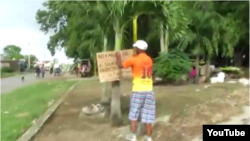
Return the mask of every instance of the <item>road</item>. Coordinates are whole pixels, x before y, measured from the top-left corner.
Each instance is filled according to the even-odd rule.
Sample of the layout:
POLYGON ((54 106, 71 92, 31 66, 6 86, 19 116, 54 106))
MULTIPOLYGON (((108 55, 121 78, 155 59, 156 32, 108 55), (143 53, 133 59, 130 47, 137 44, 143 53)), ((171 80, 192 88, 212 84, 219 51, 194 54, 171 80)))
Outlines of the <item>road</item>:
MULTIPOLYGON (((12 92, 11 91, 23 86, 30 84, 34 82, 39 81, 39 79, 37 79, 35 75, 33 73, 31 74, 26 74, 25 77, 25 81, 23 82, 22 83, 21 76, 22 75, 13 77, 5 78, 1 79, 1 94, 8 92, 12 92)), ((47 77, 49 77, 48 74, 47 77)), ((46 75, 45 76, 46 78, 46 75)), ((40 79, 41 81, 41 78, 40 79)))

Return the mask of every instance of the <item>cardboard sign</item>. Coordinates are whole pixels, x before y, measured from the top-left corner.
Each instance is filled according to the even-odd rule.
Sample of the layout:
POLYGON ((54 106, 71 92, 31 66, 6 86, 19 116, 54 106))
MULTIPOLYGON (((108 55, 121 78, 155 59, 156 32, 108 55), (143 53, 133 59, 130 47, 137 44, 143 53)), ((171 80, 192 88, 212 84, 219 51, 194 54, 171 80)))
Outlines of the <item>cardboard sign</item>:
MULTIPOLYGON (((119 80, 122 78, 127 78, 132 76, 132 73, 131 68, 123 69, 122 68, 121 72, 116 63, 116 52, 114 51, 111 51, 107 52, 96 53, 97 60, 98 70, 100 82, 107 82, 119 80)), ((124 61, 132 57, 133 55, 133 50, 131 49, 127 50, 118 51, 121 53, 121 60, 124 61)))

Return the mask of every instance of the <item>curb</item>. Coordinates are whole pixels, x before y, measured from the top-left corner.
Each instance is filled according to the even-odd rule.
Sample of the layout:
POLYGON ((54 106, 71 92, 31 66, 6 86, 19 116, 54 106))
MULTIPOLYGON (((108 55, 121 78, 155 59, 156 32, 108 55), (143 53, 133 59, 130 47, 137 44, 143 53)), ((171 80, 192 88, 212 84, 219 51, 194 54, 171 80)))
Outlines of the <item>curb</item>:
POLYGON ((59 106, 69 94, 75 87, 80 81, 78 81, 78 82, 69 88, 69 89, 66 93, 65 92, 61 98, 60 98, 51 106, 49 108, 37 121, 37 122, 30 127, 19 139, 16 140, 19 141, 29 141, 40 129, 43 125, 56 110, 59 106))

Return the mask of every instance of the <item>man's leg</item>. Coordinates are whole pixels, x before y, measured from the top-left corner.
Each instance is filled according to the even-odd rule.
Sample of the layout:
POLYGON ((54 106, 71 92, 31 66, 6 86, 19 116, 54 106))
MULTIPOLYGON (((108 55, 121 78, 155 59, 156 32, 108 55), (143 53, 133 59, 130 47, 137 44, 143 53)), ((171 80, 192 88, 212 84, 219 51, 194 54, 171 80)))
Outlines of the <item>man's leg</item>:
POLYGON ((144 139, 144 140, 148 141, 152 141, 151 137, 152 131, 151 124, 154 123, 155 119, 156 110, 156 106, 155 106, 156 104, 155 97, 153 92, 148 92, 145 94, 146 96, 141 112, 141 114, 142 120, 140 120, 144 123, 146 123, 146 135, 144 139))
POLYGON ((127 135, 126 138, 127 140, 136 141, 136 136, 137 124, 137 120, 139 116, 141 107, 142 107, 143 101, 143 96, 142 94, 137 92, 133 92, 130 97, 130 104, 129 119, 131 122, 131 130, 132 134, 127 135))

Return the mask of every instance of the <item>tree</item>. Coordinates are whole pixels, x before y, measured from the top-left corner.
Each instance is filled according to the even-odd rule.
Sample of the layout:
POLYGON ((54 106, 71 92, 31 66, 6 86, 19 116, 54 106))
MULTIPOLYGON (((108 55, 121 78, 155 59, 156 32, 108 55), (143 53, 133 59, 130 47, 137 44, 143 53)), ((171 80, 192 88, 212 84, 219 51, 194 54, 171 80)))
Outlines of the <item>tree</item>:
MULTIPOLYGON (((232 39, 236 40, 234 39, 236 38, 239 40, 232 46, 233 50, 230 50, 227 55, 223 54, 223 56, 227 56, 232 57, 234 58, 235 64, 236 66, 240 66, 242 65, 243 57, 245 52, 249 52, 249 16, 247 13, 249 10, 249 2, 247 1, 242 1, 238 3, 235 3, 223 1, 224 2, 215 2, 216 9, 218 12, 219 13, 224 16, 231 20, 227 22, 231 25, 226 27, 228 27, 227 30, 230 30, 232 35, 237 36, 232 39), (237 30, 234 29, 237 28, 237 30)), ((230 41, 231 41, 231 39, 227 40, 230 41)))
POLYGON ((21 48, 15 45, 6 45, 8 46, 4 47, 4 56, 8 59, 22 59, 25 57, 19 53, 21 53, 21 48))
MULTIPOLYGON (((60 49, 61 47, 65 48, 67 56, 81 59, 86 58, 91 58, 94 63, 94 72, 96 69, 96 59, 95 54, 104 50, 109 50, 108 46, 115 46, 111 44, 114 39, 114 32, 110 31, 111 28, 113 31, 113 26, 110 26, 109 19, 105 18, 109 16, 110 12, 106 7, 105 3, 99 2, 62 2, 51 1, 43 3, 47 10, 39 10, 37 13, 37 20, 41 25, 41 30, 45 32, 45 33, 52 29, 56 31, 54 35, 52 35, 48 44, 48 48, 53 55, 57 49, 60 49), (60 27, 58 28, 54 25, 59 25, 60 27)), ((105 103, 109 100, 109 94, 108 83, 105 83, 103 87, 103 96, 101 101, 105 103)))
POLYGON ((209 78, 209 71, 210 61, 212 56, 218 55, 219 51, 223 54, 230 55, 232 51, 234 46, 238 43, 239 35, 232 33, 238 31, 238 27, 236 26, 234 21, 229 17, 224 16, 217 12, 215 7, 215 3, 211 1, 205 2, 182 2, 186 5, 185 9, 187 15, 192 21, 190 28, 193 32, 194 38, 189 38, 192 39, 190 42, 192 52, 196 57, 196 81, 198 84, 199 76, 199 68, 200 56, 206 56, 206 66, 207 64, 206 78, 209 78))
MULTIPOLYGON (((36 61, 38 60, 36 56, 32 54, 30 56, 30 63, 32 64, 36 61)), ((24 56, 25 62, 28 62, 29 56, 30 55, 26 55, 24 56)))

